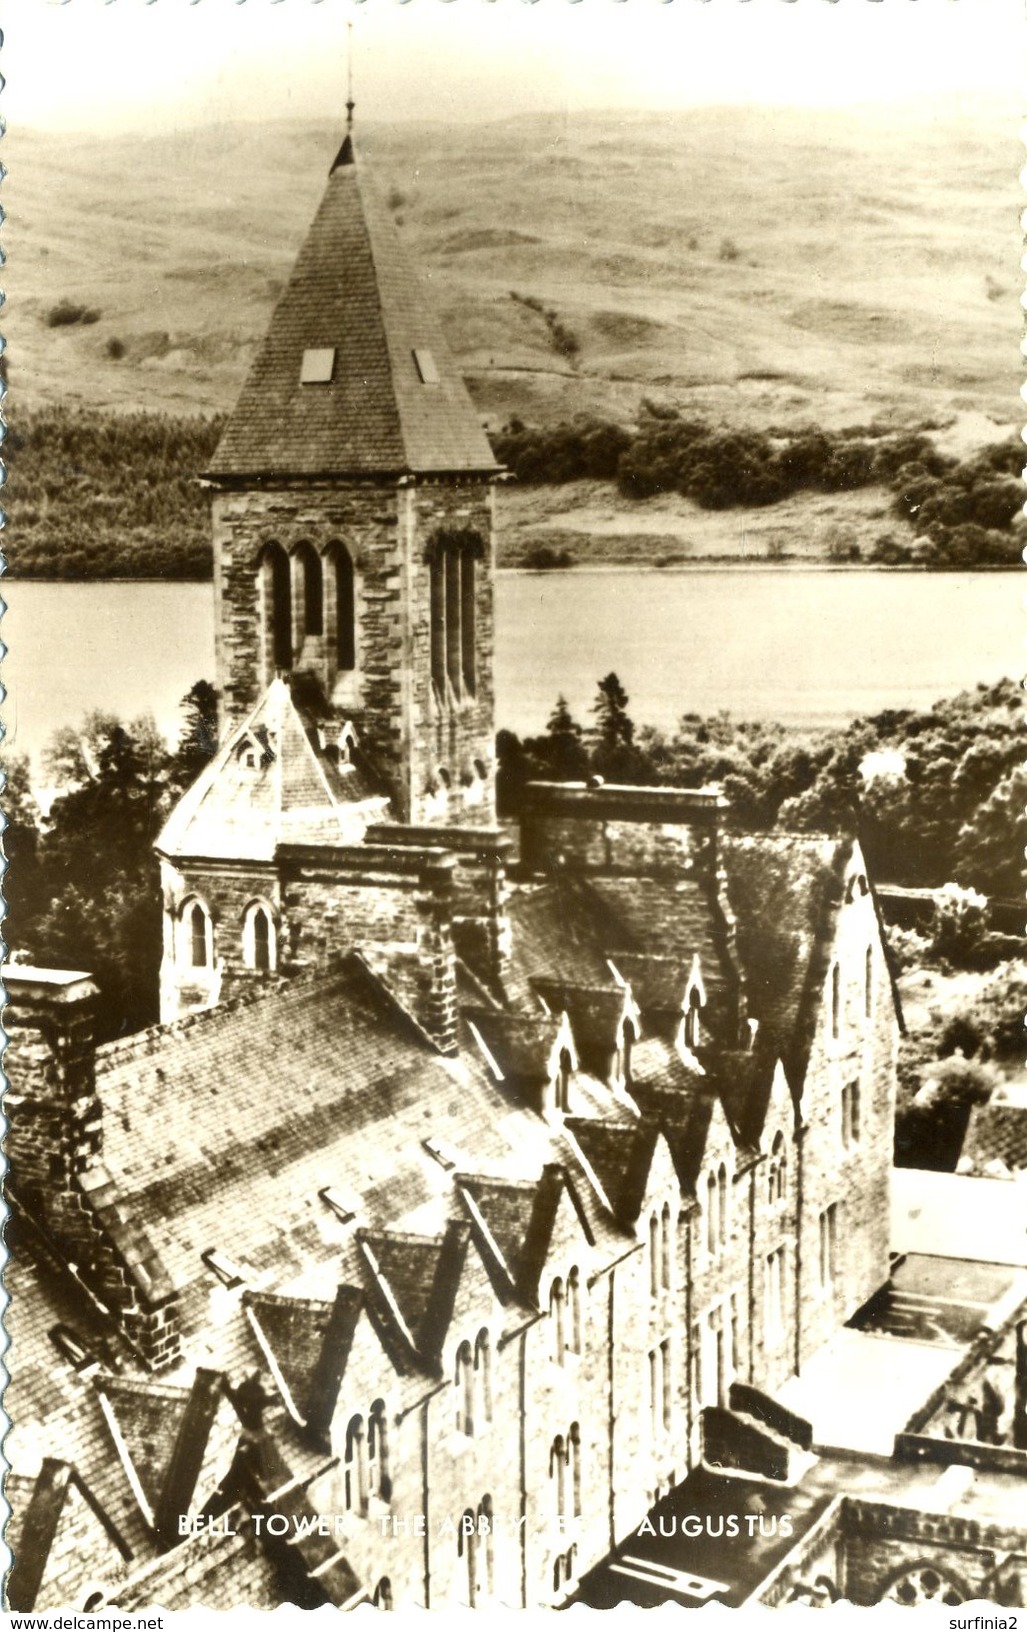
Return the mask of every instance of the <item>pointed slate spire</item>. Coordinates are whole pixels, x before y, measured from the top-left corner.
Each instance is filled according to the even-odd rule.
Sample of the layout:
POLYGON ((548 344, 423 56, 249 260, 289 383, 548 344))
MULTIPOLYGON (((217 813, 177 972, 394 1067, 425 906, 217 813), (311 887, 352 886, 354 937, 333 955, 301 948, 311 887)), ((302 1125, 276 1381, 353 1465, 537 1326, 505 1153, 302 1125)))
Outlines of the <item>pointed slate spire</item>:
POLYGON ((358 159, 351 126, 354 103, 349 95, 347 133, 330 171, 322 201, 207 474, 215 480, 420 474, 491 474, 499 469, 425 288, 411 264, 392 215, 358 159))

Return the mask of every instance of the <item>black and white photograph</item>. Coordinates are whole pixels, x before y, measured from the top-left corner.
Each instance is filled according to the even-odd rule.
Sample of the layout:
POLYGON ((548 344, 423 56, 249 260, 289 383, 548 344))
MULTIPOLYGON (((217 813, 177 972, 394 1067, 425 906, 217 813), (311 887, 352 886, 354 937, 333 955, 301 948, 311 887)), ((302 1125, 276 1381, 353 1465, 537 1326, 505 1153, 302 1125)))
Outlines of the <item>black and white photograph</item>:
POLYGON ((934 1605, 936 1628, 1014 1628, 1027 1602, 1027 807, 1021 266, 1027 22, 1018 0, 1 0, 2 243, 5 1250, 4 1606, 13 1628, 203 1626, 203 1610, 246 1610, 299 1629, 304 1611, 613 1610, 934 1605))

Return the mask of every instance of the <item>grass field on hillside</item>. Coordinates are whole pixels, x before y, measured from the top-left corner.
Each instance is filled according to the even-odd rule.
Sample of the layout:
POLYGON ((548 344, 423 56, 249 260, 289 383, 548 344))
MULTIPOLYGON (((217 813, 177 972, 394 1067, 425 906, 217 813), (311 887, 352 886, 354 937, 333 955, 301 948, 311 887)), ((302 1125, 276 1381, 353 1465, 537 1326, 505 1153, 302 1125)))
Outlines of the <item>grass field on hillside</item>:
MULTIPOLYGON (((542 424, 583 411, 624 419, 647 392, 712 422, 759 427, 854 424, 884 415, 904 425, 981 412, 1011 424, 1018 418, 1019 162, 1014 110, 953 100, 940 107, 847 110, 700 109, 684 114, 537 116, 476 126, 361 127, 358 139, 440 303, 447 333, 483 414, 494 429, 515 414, 542 424)), ((74 138, 15 129, 8 136, 6 330, 13 400, 192 412, 229 409, 321 194, 339 134, 327 125, 282 122, 182 131, 171 154, 163 137, 74 138), (79 321, 53 321, 61 305, 82 310, 79 321)))

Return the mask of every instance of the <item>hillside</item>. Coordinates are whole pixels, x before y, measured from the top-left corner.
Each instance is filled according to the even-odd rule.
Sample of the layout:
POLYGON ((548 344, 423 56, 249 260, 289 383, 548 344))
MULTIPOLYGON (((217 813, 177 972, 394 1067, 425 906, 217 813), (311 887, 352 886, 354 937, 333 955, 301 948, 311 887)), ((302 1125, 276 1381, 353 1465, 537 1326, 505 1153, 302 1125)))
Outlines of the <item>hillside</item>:
MULTIPOLYGON (((472 127, 360 126, 360 141, 439 297, 447 331, 483 413, 494 427, 515 414, 542 423, 585 409, 624 418, 647 391, 711 420, 758 426, 861 423, 883 414, 911 424, 967 413, 1017 419, 1019 145, 1012 111, 973 102, 905 111, 696 110, 675 116, 540 116, 472 127)), ((5 140, 6 284, 12 415, 20 402, 197 411, 229 408, 318 199, 339 133, 325 125, 285 122, 185 130, 174 138, 75 139, 15 130, 5 140), (61 301, 96 319, 48 326, 61 301)))

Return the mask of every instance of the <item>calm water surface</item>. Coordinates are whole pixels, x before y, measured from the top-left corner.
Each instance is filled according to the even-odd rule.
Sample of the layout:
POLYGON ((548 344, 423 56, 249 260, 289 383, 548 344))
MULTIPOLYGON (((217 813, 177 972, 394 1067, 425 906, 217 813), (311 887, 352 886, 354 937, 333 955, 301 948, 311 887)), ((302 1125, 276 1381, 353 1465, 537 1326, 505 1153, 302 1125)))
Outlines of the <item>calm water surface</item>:
MULTIPOLYGON (((894 572, 746 568, 639 573, 630 569, 582 570, 561 574, 504 572, 497 575, 497 723, 522 733, 540 730, 561 690, 578 716, 586 718, 598 678, 615 668, 629 693, 634 719, 669 728, 685 710, 778 718, 790 723, 833 724, 883 707, 922 705, 967 686, 1023 672, 1023 575, 1019 573, 914 574, 894 572)), ((35 758, 56 726, 77 721, 88 708, 106 709, 128 718, 151 712, 166 735, 178 733, 178 702, 197 678, 214 676, 213 593, 210 585, 156 583, 57 584, 12 581, 3 585, 9 607, 1 632, 10 651, 4 665, 8 742, 35 758)))

